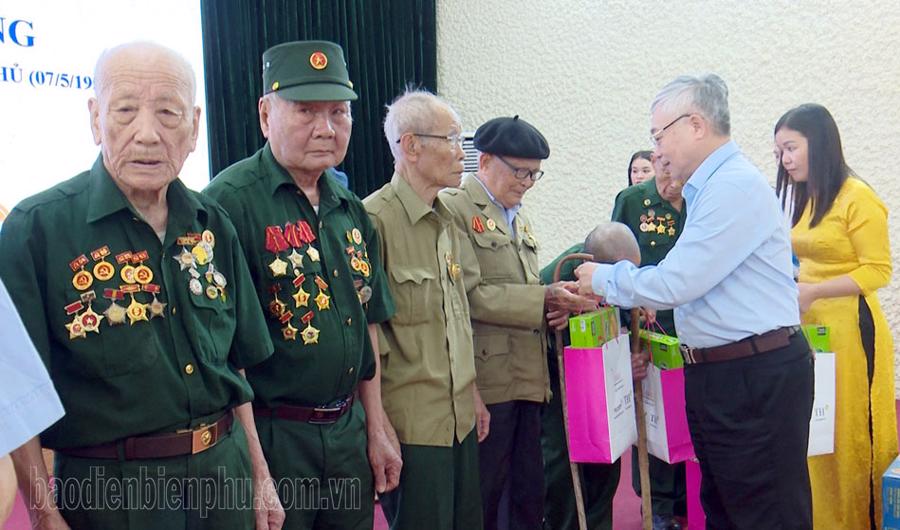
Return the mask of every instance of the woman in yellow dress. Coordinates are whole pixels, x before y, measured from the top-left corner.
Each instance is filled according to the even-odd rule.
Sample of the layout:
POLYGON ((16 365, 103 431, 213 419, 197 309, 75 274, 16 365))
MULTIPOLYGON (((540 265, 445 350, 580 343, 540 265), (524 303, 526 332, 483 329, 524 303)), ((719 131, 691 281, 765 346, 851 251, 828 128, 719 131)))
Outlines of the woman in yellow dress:
POLYGON ((815 529, 880 530, 882 513, 880 477, 898 453, 897 425, 894 392, 893 340, 875 291, 889 283, 892 270, 887 221, 887 209, 871 187, 856 176, 845 163, 838 129, 829 111, 818 104, 805 104, 788 111, 775 125, 775 141, 779 162, 777 188, 780 196, 792 206, 792 244, 799 261, 799 303, 803 324, 822 324, 830 327, 831 347, 836 355, 836 414, 834 454, 810 457, 809 464, 815 529))

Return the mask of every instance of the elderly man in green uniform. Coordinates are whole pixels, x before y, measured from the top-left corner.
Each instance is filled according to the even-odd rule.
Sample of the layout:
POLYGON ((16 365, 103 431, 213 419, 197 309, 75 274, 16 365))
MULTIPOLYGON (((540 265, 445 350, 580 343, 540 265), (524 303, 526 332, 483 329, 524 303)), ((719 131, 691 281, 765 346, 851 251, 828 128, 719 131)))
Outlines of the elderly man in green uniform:
POLYGON ((272 348, 233 225, 218 204, 186 188, 177 177, 187 156, 196 146, 201 109, 194 105, 195 80, 191 66, 175 52, 151 43, 131 43, 108 50, 98 60, 94 78, 96 97, 89 100, 92 133, 102 152, 90 170, 20 203, 5 221, 0 238, 0 273, 65 406, 67 415, 13 454, 35 528, 132 529, 241 529, 255 526, 249 495, 251 483, 259 497, 255 528, 280 528, 283 517, 257 437, 250 406, 252 390, 240 372, 270 357, 272 348), (56 450, 57 499, 50 498, 40 445, 56 450))
POLYGON ((427 91, 411 91, 400 96, 389 106, 383 129, 395 161, 395 172, 390 182, 363 201, 382 238, 382 258, 398 312, 382 328, 383 381, 384 407, 399 437, 404 465, 398 489, 381 498, 392 530, 479 530, 482 526, 481 504, 478 489, 478 440, 486 436, 490 420, 476 389, 470 314, 460 257, 464 235, 458 232, 438 192, 443 188, 459 186, 463 165, 460 119, 447 103, 427 91))
POLYGON ((372 529, 375 494, 394 487, 399 479, 400 451, 391 444, 382 406, 375 324, 387 320, 394 311, 380 262, 378 236, 359 198, 338 183, 330 169, 344 161, 352 126, 350 102, 356 98, 340 46, 327 41, 298 41, 273 46, 262 55, 264 94, 259 101, 259 120, 267 144, 255 154, 227 168, 204 191, 222 204, 234 220, 275 348, 273 357, 247 372, 255 392, 254 409, 261 442, 287 512, 286 529, 372 529))
POLYGON ((523 197, 542 176, 541 164, 550 154, 549 145, 543 135, 531 124, 517 116, 493 118, 478 128, 474 137, 474 147, 480 151, 478 173, 464 177, 460 189, 445 189, 440 196, 461 232, 467 234, 466 249, 475 259, 464 264, 473 327, 477 386, 491 416, 491 433, 479 446, 481 487, 485 529, 514 528, 540 528, 543 517, 543 480, 540 438, 542 404, 550 398, 543 330, 546 312, 552 310, 576 310, 592 306, 593 302, 566 291, 565 284, 542 285, 539 276, 537 245, 532 225, 522 207, 523 197), (508 508, 500 506, 504 492, 508 492, 508 508))
MULTIPOLYGON (((656 265, 663 260, 678 239, 686 219, 681 192, 681 183, 673 179, 670 173, 659 166, 654 160, 656 177, 622 190, 616 198, 611 221, 621 222, 629 227, 637 239, 641 253, 641 266, 656 265)), ((649 454, 649 464, 654 530, 679 530, 683 527, 677 517, 686 516, 686 502, 685 463, 669 464, 649 454)), ((676 336, 673 310, 658 311, 646 310, 650 322, 655 321, 667 335, 676 336)), ((637 495, 641 494, 636 450, 632 451, 632 484, 637 495)))

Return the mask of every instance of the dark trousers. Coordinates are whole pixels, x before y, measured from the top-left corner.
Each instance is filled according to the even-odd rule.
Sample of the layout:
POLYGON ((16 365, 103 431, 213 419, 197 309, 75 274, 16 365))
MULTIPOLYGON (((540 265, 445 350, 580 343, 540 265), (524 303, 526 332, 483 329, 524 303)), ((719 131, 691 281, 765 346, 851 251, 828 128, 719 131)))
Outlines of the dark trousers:
POLYGON ((479 462, 482 500, 485 530, 537 530, 541 528, 544 510, 543 506, 544 484, 541 444, 541 403, 526 401, 511 401, 487 406, 491 416, 489 436, 479 445, 479 462), (504 491, 508 492, 508 503, 501 503, 504 491))
POLYGON ((749 529, 786 530, 808 530, 812 528, 811 494, 807 463, 809 424, 813 398, 813 363, 808 344, 801 333, 796 333, 786 347, 736 360, 685 365, 685 383, 687 418, 694 446, 702 470, 701 499, 707 519, 707 528, 713 530, 749 529))
POLYGON ((403 464, 399 486, 390 492, 380 495, 380 501, 391 530, 482 530, 481 500, 478 491, 478 447, 476 431, 474 427, 461 443, 454 439, 453 447, 442 447, 401 444, 403 464))

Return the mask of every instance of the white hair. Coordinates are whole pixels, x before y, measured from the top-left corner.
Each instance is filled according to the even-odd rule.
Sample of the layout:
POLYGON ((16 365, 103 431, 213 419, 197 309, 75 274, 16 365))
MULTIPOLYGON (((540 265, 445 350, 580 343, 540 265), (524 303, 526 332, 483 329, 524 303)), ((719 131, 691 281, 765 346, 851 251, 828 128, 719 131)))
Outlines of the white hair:
POLYGON ((121 53, 130 52, 141 52, 151 55, 163 55, 180 71, 180 77, 188 86, 191 107, 195 106, 196 94, 196 75, 190 63, 179 53, 174 50, 151 41, 134 41, 103 50, 96 63, 93 76, 93 85, 96 97, 100 97, 106 87, 108 63, 112 58, 121 53))
POLYGON ((699 76, 680 76, 666 85, 657 95, 651 105, 651 113, 659 108, 674 114, 680 114, 686 112, 695 112, 705 117, 713 126, 716 132, 726 136, 730 134, 730 115, 728 105, 728 91, 725 81, 715 74, 706 74, 699 76))
POLYGON ((387 112, 384 122, 384 132, 395 162, 404 158, 399 141, 403 134, 412 133, 434 133, 430 129, 438 111, 445 110, 450 113, 457 124, 461 121, 456 111, 443 99, 426 90, 407 88, 404 93, 397 97, 391 104, 386 106, 387 112))

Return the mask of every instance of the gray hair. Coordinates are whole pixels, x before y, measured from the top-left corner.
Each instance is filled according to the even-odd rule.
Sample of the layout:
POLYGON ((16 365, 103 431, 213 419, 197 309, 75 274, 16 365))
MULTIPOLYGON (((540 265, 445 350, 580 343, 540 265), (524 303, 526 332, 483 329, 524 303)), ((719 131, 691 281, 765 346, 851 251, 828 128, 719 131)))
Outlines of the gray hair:
POLYGON ((730 115, 728 107, 728 89, 724 80, 715 74, 707 74, 700 76, 680 76, 666 85, 657 95, 651 105, 651 113, 660 108, 678 114, 689 111, 693 111, 702 115, 712 124, 715 131, 722 135, 730 135, 730 115))
POLYGON ((636 266, 640 264, 640 249, 634 234, 628 226, 617 222, 604 222, 593 229, 587 237, 584 243, 585 252, 592 255, 595 261, 599 263, 614 263, 624 260, 637 260, 636 266))
POLYGON ((190 104, 192 108, 195 104, 196 96, 196 75, 190 63, 179 53, 167 47, 151 41, 134 41, 103 50, 96 63, 93 76, 93 84, 95 95, 99 98, 106 87, 107 79, 107 70, 110 59, 120 53, 138 51, 150 55, 156 55, 165 56, 177 69, 181 70, 180 78, 187 83, 190 96, 190 104))
POLYGON ((391 104, 386 106, 387 112, 384 122, 384 133, 395 161, 400 161, 403 157, 402 149, 398 142, 402 135, 408 133, 428 133, 437 111, 443 109, 449 112, 457 123, 461 122, 458 114, 445 100, 424 89, 417 89, 407 88, 404 93, 397 97, 391 104))

